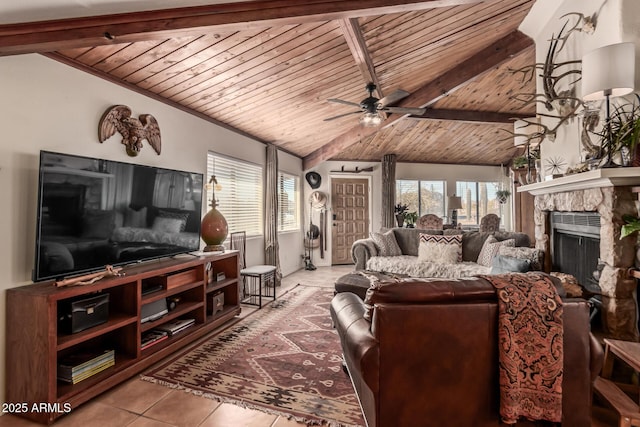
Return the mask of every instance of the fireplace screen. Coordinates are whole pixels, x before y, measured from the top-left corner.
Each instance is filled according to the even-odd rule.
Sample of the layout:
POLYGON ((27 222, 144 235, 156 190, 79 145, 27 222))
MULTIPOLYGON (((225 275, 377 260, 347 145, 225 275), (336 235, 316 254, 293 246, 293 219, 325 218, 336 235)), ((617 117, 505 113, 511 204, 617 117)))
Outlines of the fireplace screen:
POLYGON ((593 272, 597 269, 600 250, 600 215, 595 213, 554 212, 551 215, 552 241, 551 253, 552 261, 552 271, 564 272, 575 276, 580 284, 592 289, 598 285, 593 276, 593 272))

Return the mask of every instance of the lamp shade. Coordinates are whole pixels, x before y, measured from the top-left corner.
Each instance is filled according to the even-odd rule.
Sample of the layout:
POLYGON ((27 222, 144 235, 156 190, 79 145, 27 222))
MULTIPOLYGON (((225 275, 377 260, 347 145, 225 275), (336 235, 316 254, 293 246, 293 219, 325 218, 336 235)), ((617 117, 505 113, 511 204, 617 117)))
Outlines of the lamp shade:
POLYGON ((455 196, 449 196, 448 199, 448 208, 451 209, 461 209, 462 207, 461 198, 462 197, 458 196, 453 195, 455 196))
POLYGON ((635 83, 635 47, 633 43, 619 43, 598 48, 586 54, 582 60, 582 86, 583 100, 588 101, 600 100, 608 96, 613 97, 622 96, 633 92, 635 83))

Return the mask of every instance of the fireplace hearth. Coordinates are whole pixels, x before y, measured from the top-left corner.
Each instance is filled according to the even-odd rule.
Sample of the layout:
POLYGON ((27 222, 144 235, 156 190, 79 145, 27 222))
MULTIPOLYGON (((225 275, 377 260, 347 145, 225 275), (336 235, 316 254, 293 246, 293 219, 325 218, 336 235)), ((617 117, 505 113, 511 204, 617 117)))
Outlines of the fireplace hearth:
MULTIPOLYGON (((590 283, 589 274, 598 268, 598 258, 600 261, 599 285, 602 301, 601 313, 602 331, 608 337, 624 340, 638 341, 640 337, 638 330, 638 303, 636 298, 637 284, 635 279, 629 276, 629 269, 634 267, 636 238, 631 236, 620 239, 620 231, 623 224, 622 215, 639 215, 635 203, 639 198, 634 185, 640 185, 640 168, 616 168, 596 170, 520 187, 517 191, 528 191, 535 196, 535 206, 534 213, 536 248, 543 249, 546 255, 545 264, 551 271, 553 251, 570 252, 566 257, 577 257, 579 253, 573 251, 588 245, 595 260, 594 266, 590 260, 580 281, 590 283), (575 229, 570 236, 559 236, 565 239, 559 248, 552 225, 553 215, 563 214, 567 217, 592 220, 597 216, 600 222, 599 233, 595 233, 593 228, 583 236, 577 235, 575 229)), ((560 264, 556 263, 557 269, 564 269, 566 264, 560 264)), ((560 229, 567 228, 561 224, 560 229)))

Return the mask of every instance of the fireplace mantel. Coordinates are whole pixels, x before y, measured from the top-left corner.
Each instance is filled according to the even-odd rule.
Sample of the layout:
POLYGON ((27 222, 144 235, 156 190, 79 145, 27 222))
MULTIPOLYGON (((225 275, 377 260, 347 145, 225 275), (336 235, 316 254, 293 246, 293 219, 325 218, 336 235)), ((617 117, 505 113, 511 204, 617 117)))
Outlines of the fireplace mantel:
POLYGON ((620 167, 618 168, 604 168, 570 175, 547 181, 521 186, 516 190, 519 192, 528 192, 535 196, 539 195, 603 187, 640 185, 640 167, 620 167))

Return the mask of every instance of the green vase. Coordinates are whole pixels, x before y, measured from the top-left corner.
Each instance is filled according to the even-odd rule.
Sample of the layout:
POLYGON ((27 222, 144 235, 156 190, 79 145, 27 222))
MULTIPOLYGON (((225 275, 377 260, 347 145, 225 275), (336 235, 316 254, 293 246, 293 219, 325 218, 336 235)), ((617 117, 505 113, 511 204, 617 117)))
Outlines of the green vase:
POLYGON ((201 224, 201 238, 207 245, 204 249, 204 251, 224 251, 224 247, 222 243, 224 242, 228 234, 228 225, 226 220, 220 211, 219 212, 214 205, 203 218, 201 224))

